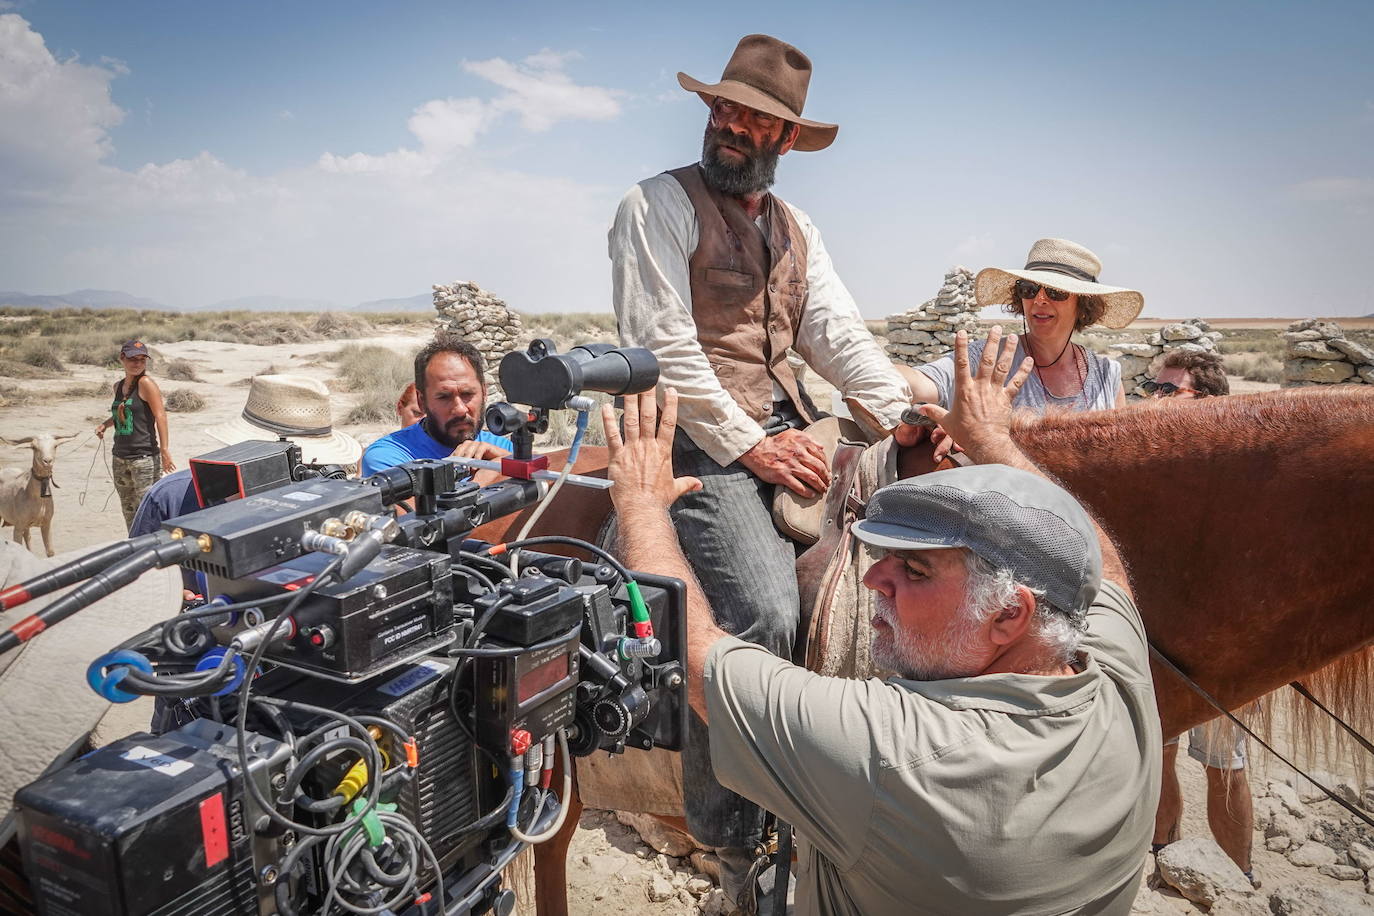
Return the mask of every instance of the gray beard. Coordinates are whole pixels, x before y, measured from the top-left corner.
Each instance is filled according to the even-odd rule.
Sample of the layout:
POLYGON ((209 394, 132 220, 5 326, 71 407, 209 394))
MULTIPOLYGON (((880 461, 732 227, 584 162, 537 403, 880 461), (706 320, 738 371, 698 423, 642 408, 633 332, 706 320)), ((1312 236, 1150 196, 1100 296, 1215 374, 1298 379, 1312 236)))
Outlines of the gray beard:
POLYGON ((879 644, 877 630, 872 631, 871 656, 874 663, 908 680, 927 681, 969 676, 970 671, 976 671, 976 663, 966 645, 974 630, 962 608, 935 639, 914 638, 899 626, 891 600, 880 594, 874 594, 874 616, 882 618, 888 625, 888 641, 879 644))
MULTIPOLYGON (((748 158, 744 163, 735 164, 725 161, 718 156, 714 138, 722 133, 713 129, 708 123, 703 143, 701 163, 706 183, 716 191, 730 196, 741 197, 765 192, 773 185, 780 153, 777 149, 769 150, 746 150, 748 158)), ((732 145, 743 143, 739 138, 731 138, 732 145)))

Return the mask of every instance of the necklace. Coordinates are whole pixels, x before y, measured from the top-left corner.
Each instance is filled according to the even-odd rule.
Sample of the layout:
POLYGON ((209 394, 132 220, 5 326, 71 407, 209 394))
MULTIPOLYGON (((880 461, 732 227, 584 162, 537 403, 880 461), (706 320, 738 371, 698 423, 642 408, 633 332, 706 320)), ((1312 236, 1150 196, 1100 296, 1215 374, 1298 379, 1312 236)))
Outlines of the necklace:
MULTIPOLYGON (((1035 364, 1035 373, 1047 396, 1056 400, 1073 400, 1075 406, 1086 405, 1086 379, 1090 371, 1085 353, 1082 348, 1075 345, 1073 349, 1074 355, 1073 361, 1077 379, 1077 389, 1069 394, 1061 395, 1054 394, 1046 383, 1039 364, 1035 364)), ((1060 356, 1056 358, 1055 363, 1063 354, 1062 350, 1060 356)), ((1055 365, 1051 363, 1045 367, 1055 365)))
MULTIPOLYGON (((1051 367, 1058 363, 1070 346, 1071 340, 1071 335, 1066 340, 1065 344, 1054 360, 1048 363, 1041 364, 1036 360, 1033 351, 1031 355, 1034 363, 1037 369, 1051 367)), ((1029 339, 1031 335, 1026 326, 1025 331, 1026 337, 1029 339)), ((1030 350, 1029 345, 1026 349, 1030 350)))

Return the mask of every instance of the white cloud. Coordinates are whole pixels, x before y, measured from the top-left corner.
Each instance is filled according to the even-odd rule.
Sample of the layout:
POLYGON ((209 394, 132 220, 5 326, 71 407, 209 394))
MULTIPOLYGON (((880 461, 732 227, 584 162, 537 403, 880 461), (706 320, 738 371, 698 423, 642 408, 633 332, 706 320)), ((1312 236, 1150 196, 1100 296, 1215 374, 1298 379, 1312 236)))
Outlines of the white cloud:
POLYGON ((278 121, 291 121, 295 120, 295 115, 290 109, 280 109, 275 116, 278 121))
POLYGON ((609 302, 603 233, 615 200, 609 190, 504 170, 485 161, 477 148, 481 137, 508 116, 525 130, 544 130, 560 120, 614 118, 620 111, 616 90, 578 86, 562 69, 577 56, 545 50, 512 65, 498 58, 476 66, 496 86, 490 98, 437 98, 414 108, 406 121, 414 143, 385 152, 324 152, 310 166, 264 175, 251 174, 210 152, 127 170, 106 164, 112 148, 109 131, 125 114, 110 96, 110 84, 124 69, 116 62, 93 66, 53 58, 40 35, 18 14, 0 16, 0 173, 0 274, 11 288, 54 293, 81 286, 122 289, 177 305, 193 305, 260 292, 349 303, 422 291, 432 283, 468 279, 493 289, 518 308, 602 310, 609 302))
POLYGON ((1374 179, 1349 177, 1326 177, 1306 180, 1291 186, 1290 191, 1298 200, 1313 202, 1346 202, 1351 203, 1374 198, 1374 179))
POLYGON ((576 85, 563 70, 563 66, 575 56, 545 49, 515 64, 500 58, 464 62, 463 69, 509 91, 490 103, 495 110, 519 113, 524 128, 542 133, 560 120, 612 120, 621 113, 621 101, 628 93, 602 87, 576 85))
POLYGON ((65 179, 95 166, 113 150, 107 131, 120 123, 126 113, 111 100, 110 82, 127 71, 120 62, 105 60, 96 65, 81 64, 77 59, 56 60, 42 38, 21 15, 12 13, 0 15, 0 125, 0 170, 12 188, 42 186, 65 179))

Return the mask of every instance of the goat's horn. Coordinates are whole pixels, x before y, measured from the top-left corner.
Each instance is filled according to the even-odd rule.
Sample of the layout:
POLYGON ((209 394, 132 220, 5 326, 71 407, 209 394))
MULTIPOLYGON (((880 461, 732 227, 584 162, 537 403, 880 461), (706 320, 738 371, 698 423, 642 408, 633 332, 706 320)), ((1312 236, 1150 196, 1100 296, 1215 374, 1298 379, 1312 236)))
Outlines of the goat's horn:
POLYGON ((29 436, 20 439, 12 440, 4 437, 0 437, 0 441, 7 445, 14 446, 27 446, 33 441, 33 437, 29 436))

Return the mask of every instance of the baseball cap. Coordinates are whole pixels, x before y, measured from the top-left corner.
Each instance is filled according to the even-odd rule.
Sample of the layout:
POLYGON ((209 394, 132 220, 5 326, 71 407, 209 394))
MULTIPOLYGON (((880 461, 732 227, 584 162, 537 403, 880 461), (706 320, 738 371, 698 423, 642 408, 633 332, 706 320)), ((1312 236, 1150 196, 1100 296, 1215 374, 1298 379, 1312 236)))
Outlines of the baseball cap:
POLYGON ((123 357, 129 358, 141 356, 149 356, 149 351, 145 344, 140 340, 135 339, 124 342, 121 347, 120 354, 123 357))
POLYGON ((1044 590, 1047 600, 1074 620, 1081 621, 1101 588, 1102 558, 1096 530, 1086 512, 1069 492, 1041 477, 1006 465, 988 464, 942 470, 893 483, 877 491, 867 504, 866 517, 853 525, 854 536, 870 546, 892 551, 965 547, 996 567, 1009 568, 1020 583, 1044 590))

